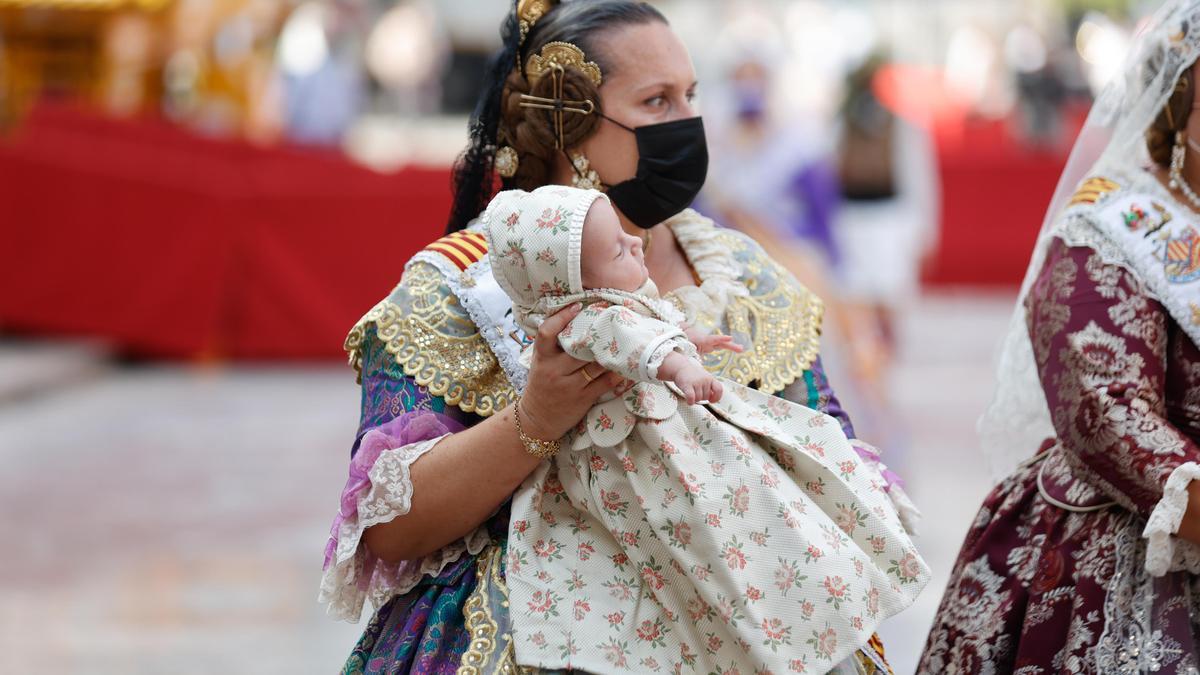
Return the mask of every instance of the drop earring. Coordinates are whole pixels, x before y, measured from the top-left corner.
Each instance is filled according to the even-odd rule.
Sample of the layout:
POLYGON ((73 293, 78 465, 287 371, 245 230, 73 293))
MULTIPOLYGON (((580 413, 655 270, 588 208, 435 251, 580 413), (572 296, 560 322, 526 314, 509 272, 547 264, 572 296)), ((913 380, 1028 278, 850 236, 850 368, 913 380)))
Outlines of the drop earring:
POLYGON ((1169 187, 1176 190, 1185 197, 1193 209, 1200 211, 1200 198, 1187 182, 1183 172, 1188 139, 1185 131, 1179 131, 1176 135, 1175 144, 1172 150, 1172 156, 1169 171, 1169 187))
POLYGON ((591 168, 588 160, 581 152, 575 151, 569 155, 574 171, 572 179, 572 186, 582 189, 601 189, 602 185, 597 172, 591 168))

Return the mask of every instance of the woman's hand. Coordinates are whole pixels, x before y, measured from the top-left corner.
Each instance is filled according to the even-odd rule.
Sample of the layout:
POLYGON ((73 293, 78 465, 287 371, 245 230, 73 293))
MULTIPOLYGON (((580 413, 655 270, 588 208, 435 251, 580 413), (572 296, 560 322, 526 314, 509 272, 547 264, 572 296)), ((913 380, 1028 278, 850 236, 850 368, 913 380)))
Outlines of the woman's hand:
MULTIPOLYGON (((528 452, 517 433, 512 404, 483 421, 463 431, 448 436, 410 466, 413 489, 411 508, 406 515, 370 527, 364 535, 364 542, 375 555, 388 562, 421 558, 459 539, 486 521, 542 461, 528 452)), ((527 435, 542 440, 559 439, 582 418, 600 395, 621 383, 623 379, 591 363, 579 361, 566 354, 557 341, 558 335, 582 309, 577 304, 546 318, 536 338, 528 385, 519 405, 522 427, 527 435), (580 371, 586 366, 590 381, 580 371)))
POLYGON ((1192 481, 1187 488, 1189 495, 1187 507, 1176 534, 1182 538, 1200 546, 1200 481, 1192 481))
POLYGON ((535 339, 533 356, 526 389, 520 403, 524 431, 533 438, 548 440, 560 438, 579 422, 600 396, 620 385, 624 379, 592 363, 575 359, 566 353, 558 342, 558 336, 579 313, 583 307, 576 303, 546 318, 539 329, 535 339))

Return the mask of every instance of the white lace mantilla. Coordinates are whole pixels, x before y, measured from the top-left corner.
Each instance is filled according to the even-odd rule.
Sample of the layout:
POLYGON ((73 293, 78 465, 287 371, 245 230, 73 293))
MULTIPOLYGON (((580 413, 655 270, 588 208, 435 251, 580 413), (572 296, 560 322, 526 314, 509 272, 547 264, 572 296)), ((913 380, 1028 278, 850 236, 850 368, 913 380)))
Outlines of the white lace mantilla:
POLYGON ((348 517, 338 529, 336 554, 322 577, 318 601, 328 604, 328 613, 341 620, 356 622, 360 619, 365 601, 369 599, 376 609, 395 596, 408 592, 426 575, 436 575, 465 554, 478 554, 491 541, 485 527, 478 528, 462 539, 417 560, 387 563, 371 555, 362 541, 363 534, 369 528, 407 514, 411 509, 413 489, 410 472, 411 465, 447 436, 383 451, 368 473, 371 486, 358 497, 356 514, 348 517))

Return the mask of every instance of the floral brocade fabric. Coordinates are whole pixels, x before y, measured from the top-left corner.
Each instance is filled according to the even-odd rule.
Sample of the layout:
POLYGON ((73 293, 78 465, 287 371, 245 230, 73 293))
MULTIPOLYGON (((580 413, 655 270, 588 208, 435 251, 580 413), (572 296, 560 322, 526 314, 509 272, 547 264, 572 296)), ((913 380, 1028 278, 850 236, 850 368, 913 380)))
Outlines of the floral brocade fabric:
MULTIPOLYGON (((376 463, 352 461, 331 546, 332 555, 321 590, 337 616, 356 621, 367 602, 375 613, 343 670, 348 673, 456 673, 525 672, 514 665, 504 565, 509 513, 507 504, 472 534, 421 560, 386 565, 372 558, 359 538, 367 522, 379 522, 406 514, 413 490, 407 469, 423 452, 434 451, 439 429, 473 425, 510 402, 514 390, 485 336, 480 333, 460 292, 472 292, 467 285, 419 256, 408 265, 402 282, 353 329, 345 344, 362 381, 362 418, 354 446, 379 455, 376 463), (397 500, 370 500, 373 491, 397 500), (394 447, 403 438, 417 442, 394 447), (417 421, 425 433, 414 434, 417 421)), ((710 371, 828 414, 853 438, 851 423, 830 386, 817 353, 822 303, 797 284, 754 243, 740 234, 720 229, 691 213, 672 228, 702 281, 702 287, 686 287, 668 295, 695 325, 728 333, 750 348, 742 355, 718 355, 704 363, 710 371)), ((867 675, 888 672, 879 641, 874 638, 838 667, 837 673, 867 675)))
MULTIPOLYGON (((1071 247, 1056 239, 1027 300, 1027 319, 1038 369, 1057 437, 992 491, 980 509, 961 550, 922 657, 919 673, 1023 674, 1076 673, 1196 673, 1200 663, 1200 586, 1186 555, 1178 556, 1164 576, 1147 573, 1148 540, 1143 534, 1178 469, 1186 475, 1200 458, 1195 440, 1200 432, 1200 351, 1128 269, 1109 263, 1090 247, 1071 247)), ((1192 547, 1171 537, 1171 546, 1192 547)), ((1150 557, 1163 554, 1150 545, 1150 557)))
MULTIPOLYGON (((472 632, 464 612, 470 599, 474 598, 487 550, 477 556, 466 552, 435 574, 428 574, 412 587, 382 599, 341 672, 349 674, 457 673, 472 646, 469 636, 472 632)), ((469 426, 480 419, 449 406, 405 376, 371 329, 363 337, 362 418, 358 438, 413 412, 443 416, 469 426)), ((819 361, 785 392, 788 398, 838 417, 848 434, 853 434, 849 422, 830 386, 819 361)), ((866 647, 836 671, 846 675, 887 675, 882 643, 874 638, 866 647)), ((504 551, 510 511, 506 504, 484 527, 498 549, 504 551)), ((495 646, 488 655, 491 664, 512 659, 495 646)), ((492 625, 508 619, 497 611, 485 623, 492 625)), ((503 635, 494 644, 502 645, 503 635)))

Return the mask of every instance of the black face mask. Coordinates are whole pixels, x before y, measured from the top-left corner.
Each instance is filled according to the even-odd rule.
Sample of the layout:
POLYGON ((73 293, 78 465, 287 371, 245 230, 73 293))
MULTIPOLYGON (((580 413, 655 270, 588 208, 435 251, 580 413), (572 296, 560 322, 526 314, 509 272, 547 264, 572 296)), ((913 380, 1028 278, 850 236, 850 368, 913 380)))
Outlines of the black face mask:
POLYGON ((702 119, 697 117, 632 128, 606 117, 610 121, 635 134, 639 155, 636 176, 608 188, 607 195, 614 205, 634 224, 645 229, 651 228, 679 213, 691 204, 700 191, 705 181, 708 163, 707 145, 702 119))

